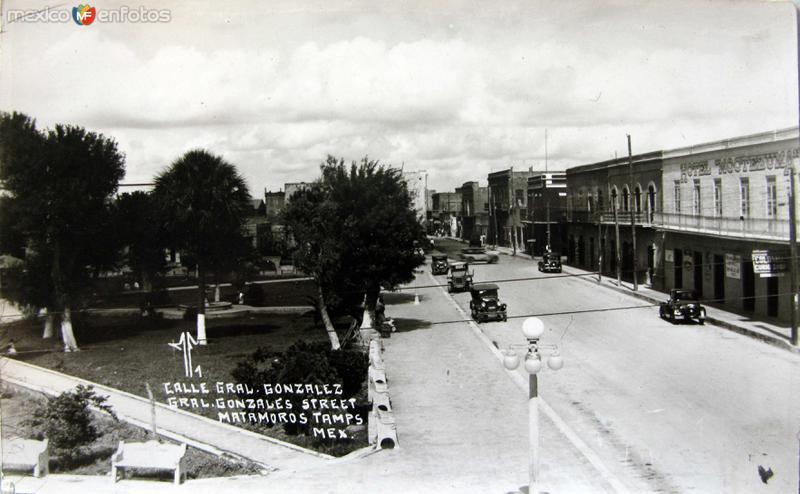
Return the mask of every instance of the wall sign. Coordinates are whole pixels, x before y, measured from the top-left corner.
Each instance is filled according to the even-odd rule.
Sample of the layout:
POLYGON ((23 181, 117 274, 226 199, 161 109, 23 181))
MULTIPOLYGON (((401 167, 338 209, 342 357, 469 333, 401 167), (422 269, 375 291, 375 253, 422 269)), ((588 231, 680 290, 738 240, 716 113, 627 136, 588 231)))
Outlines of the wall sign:
POLYGON ((758 273, 762 278, 783 276, 788 270, 788 261, 789 257, 786 253, 772 252, 765 250, 752 250, 752 258, 754 273, 758 273))
POLYGON ((741 256, 733 254, 725 254, 725 263, 726 277, 734 279, 741 279, 741 256))

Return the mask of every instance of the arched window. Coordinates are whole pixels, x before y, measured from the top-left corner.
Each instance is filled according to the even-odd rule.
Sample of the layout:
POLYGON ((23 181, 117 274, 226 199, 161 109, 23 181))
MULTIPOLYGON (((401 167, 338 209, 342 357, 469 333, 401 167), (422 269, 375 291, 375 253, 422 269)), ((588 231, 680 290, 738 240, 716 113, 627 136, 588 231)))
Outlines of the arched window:
POLYGON ((648 185, 647 200, 647 210, 651 222, 653 219, 653 215, 656 210, 656 189, 655 184, 651 183, 648 185))
POLYGON ((611 203, 612 209, 617 209, 619 208, 618 199, 618 192, 616 186, 613 186, 611 190, 611 203))
POLYGON ((630 197, 630 193, 627 185, 623 187, 622 196, 622 211, 627 212, 630 210, 630 203, 629 201, 630 197))
POLYGON ((642 195, 641 186, 637 184, 634 190, 634 205, 636 213, 642 213, 642 195))

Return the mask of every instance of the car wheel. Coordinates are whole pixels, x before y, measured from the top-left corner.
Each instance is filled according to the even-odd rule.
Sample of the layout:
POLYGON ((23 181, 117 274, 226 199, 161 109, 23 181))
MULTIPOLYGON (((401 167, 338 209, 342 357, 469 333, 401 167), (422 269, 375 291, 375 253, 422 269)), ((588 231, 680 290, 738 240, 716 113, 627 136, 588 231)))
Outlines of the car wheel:
POLYGON ((452 284, 448 284, 448 293, 452 293, 453 292, 453 288, 454 288, 452 284))
POLYGON ((502 318, 503 321, 506 322, 507 322, 507 317, 505 314, 502 318))

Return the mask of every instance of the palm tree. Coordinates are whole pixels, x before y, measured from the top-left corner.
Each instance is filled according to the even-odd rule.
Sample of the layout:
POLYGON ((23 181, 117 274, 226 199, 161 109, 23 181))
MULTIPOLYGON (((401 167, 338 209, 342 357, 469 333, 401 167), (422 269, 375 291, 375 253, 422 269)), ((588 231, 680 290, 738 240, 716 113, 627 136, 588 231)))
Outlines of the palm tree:
POLYGON ((198 277, 197 340, 202 345, 206 344, 205 310, 206 273, 212 272, 218 267, 229 263, 231 253, 239 251, 244 238, 244 224, 248 210, 250 196, 246 183, 235 167, 222 158, 200 149, 189 151, 172 163, 168 169, 156 177, 154 194, 165 223, 165 228, 172 243, 196 261, 198 277))

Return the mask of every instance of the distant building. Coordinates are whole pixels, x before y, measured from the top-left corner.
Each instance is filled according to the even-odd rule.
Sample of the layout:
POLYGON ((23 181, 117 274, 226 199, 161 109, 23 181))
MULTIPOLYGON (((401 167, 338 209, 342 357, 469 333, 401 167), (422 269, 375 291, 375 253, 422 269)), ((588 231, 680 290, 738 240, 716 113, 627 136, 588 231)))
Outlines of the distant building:
POLYGON ((427 171, 423 170, 415 171, 403 171, 402 175, 412 199, 412 205, 421 224, 425 225, 428 216, 427 213, 430 204, 428 200, 429 196, 427 186, 427 171))
POLYGON ((527 238, 523 225, 523 221, 527 221, 527 181, 529 177, 541 174, 545 172, 531 169, 524 171, 514 171, 513 167, 506 170, 490 173, 488 177, 489 187, 490 226, 489 231, 489 242, 497 245, 508 246, 515 246, 519 250, 524 250, 527 238))
POLYGON ((460 192, 439 192, 432 195, 431 219, 432 217, 431 225, 433 232, 449 236, 460 236, 459 221, 461 216, 462 200, 460 192))
POLYGON ((468 241, 475 240, 486 239, 488 234, 489 222, 489 214, 488 187, 480 187, 478 181, 472 181, 464 183, 461 187, 455 189, 461 194, 462 205, 461 208, 461 238, 468 241))
POLYGON ((284 204, 288 203, 288 202, 296 192, 306 189, 311 186, 311 183, 303 182, 298 182, 296 183, 286 183, 284 186, 284 204))
POLYGON ((566 172, 550 172, 530 176, 527 180, 527 220, 522 221, 526 227, 529 251, 535 255, 540 255, 549 247, 552 252, 563 252, 566 245, 566 230, 563 223, 566 218, 567 193, 566 172))

